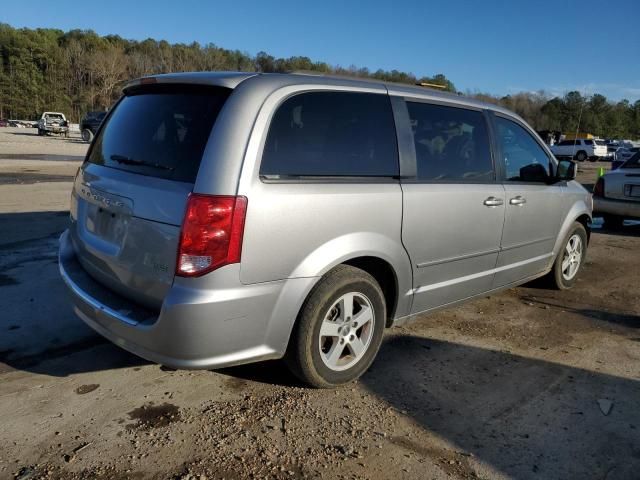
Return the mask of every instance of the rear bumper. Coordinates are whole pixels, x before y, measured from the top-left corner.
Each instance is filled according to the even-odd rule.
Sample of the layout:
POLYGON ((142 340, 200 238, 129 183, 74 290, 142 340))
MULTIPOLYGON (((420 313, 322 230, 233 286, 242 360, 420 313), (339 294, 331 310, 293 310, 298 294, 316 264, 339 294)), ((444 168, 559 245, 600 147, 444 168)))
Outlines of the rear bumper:
POLYGON ((626 218, 640 218, 640 202, 637 202, 621 200, 608 199, 600 197, 593 197, 593 208, 595 216, 604 214, 615 215, 626 218))
POLYGON ((148 360, 175 368, 188 369, 209 369, 283 357, 299 307, 316 279, 303 278, 249 285, 239 283, 239 265, 229 265, 198 279, 177 278, 164 301, 160 312, 150 312, 105 289, 86 274, 77 260, 67 231, 60 238, 59 266, 61 275, 69 290, 75 313, 92 328, 117 345, 148 360))

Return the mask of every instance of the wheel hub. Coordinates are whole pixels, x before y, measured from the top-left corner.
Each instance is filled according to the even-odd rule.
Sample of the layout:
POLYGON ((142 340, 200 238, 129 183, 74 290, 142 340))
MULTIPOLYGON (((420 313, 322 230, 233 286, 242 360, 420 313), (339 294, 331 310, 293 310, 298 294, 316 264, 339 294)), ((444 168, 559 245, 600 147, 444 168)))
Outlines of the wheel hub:
POLYGON ((328 311, 321 325, 319 343, 320 354, 324 364, 331 369, 337 371, 345 370, 354 365, 363 357, 368 348, 373 336, 373 307, 369 299, 362 294, 353 292, 342 295, 332 306, 328 311))

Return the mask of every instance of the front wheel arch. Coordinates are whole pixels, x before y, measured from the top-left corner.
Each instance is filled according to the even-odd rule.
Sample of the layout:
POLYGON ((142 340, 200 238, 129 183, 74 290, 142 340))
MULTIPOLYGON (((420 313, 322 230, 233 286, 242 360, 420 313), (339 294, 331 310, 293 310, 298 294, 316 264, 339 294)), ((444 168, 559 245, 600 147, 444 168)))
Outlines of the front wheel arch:
POLYGON ((587 234, 587 245, 590 241, 591 231, 591 216, 590 218, 587 214, 583 214, 578 217, 575 221, 581 223, 585 229, 587 234))

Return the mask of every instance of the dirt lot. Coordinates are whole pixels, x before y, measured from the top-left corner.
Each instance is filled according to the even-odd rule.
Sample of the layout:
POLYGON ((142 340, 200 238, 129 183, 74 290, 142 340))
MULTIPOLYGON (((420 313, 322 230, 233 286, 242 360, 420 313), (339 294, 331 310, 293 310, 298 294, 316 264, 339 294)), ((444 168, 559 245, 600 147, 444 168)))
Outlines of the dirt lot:
MULTIPOLYGON (((529 285, 420 319, 412 325, 389 330, 376 364, 359 382, 330 392, 302 389, 278 361, 217 371, 172 371, 142 360, 101 339, 71 313, 56 266, 57 235, 65 228, 70 183, 87 146, 76 139, 40 138, 32 130, 0 128, 0 478, 137 478, 399 478, 640 479, 640 224, 628 224, 620 232, 605 231, 596 223, 586 265, 573 291, 558 292, 529 285)), ((581 165, 580 180, 589 185, 595 180, 597 164, 581 165)))

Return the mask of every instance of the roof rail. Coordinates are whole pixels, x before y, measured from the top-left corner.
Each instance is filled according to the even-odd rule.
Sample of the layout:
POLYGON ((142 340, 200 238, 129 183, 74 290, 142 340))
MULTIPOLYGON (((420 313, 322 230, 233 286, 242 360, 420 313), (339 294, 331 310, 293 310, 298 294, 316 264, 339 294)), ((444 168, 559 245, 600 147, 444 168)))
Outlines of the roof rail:
MULTIPOLYGON (((404 86, 418 86, 445 90, 448 86, 425 82, 405 83, 379 79, 378 78, 366 77, 355 75, 328 73, 321 72, 310 70, 292 70, 283 72, 285 74, 302 75, 306 75, 320 77, 332 78, 340 80, 356 80, 376 83, 397 85, 404 86)), ((454 94, 457 92, 450 92, 454 94)))

